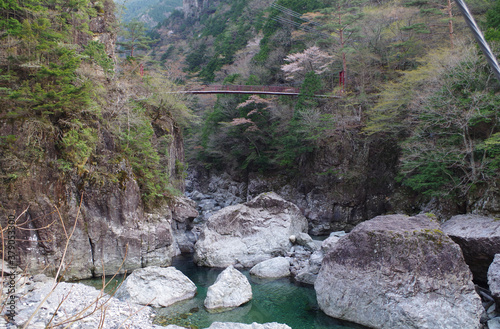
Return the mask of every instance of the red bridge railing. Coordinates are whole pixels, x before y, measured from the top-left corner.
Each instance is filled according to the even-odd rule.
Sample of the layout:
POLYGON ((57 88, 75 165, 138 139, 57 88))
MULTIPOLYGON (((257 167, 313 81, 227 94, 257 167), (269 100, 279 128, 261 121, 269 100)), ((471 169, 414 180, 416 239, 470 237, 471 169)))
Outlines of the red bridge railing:
POLYGON ((207 85, 191 90, 191 92, 201 91, 199 92, 221 92, 225 91, 246 92, 260 92, 279 93, 283 93, 298 94, 301 89, 287 86, 264 86, 232 85, 207 85))

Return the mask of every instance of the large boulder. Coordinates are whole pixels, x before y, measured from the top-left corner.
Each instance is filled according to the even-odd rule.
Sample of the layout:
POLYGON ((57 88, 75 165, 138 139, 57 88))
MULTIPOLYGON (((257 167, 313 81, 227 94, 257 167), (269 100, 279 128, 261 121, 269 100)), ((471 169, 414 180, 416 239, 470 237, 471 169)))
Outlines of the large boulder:
POLYGON ((208 288, 207 295, 204 304, 209 312, 221 312, 233 309, 248 302, 252 299, 252 291, 250 283, 246 277, 232 266, 230 266, 219 274, 214 284, 208 288))
POLYGON ((290 276, 290 262, 288 258, 282 257, 277 257, 258 263, 250 270, 250 274, 260 278, 278 278, 290 276))
POLYGON ((190 253, 194 252, 194 246, 196 239, 191 231, 193 227, 193 221, 199 214, 196 208, 196 202, 185 197, 176 197, 171 204, 172 214, 173 219, 172 224, 173 235, 180 252, 185 253, 190 253))
POLYGON ((490 266, 488 270, 488 282, 489 288, 493 297, 498 305, 500 305, 500 254, 496 254, 493 261, 490 266))
POLYGON ((473 274, 474 279, 486 283, 488 269, 493 260, 494 256, 500 252, 500 221, 494 218, 469 214, 467 215, 459 215, 453 217, 442 225, 442 230, 456 242, 462 249, 465 261, 469 266, 473 274))
POLYGON ((213 267, 225 267, 232 265, 239 267, 251 267, 260 262, 278 256, 284 256, 291 246, 289 237, 307 231, 307 221, 297 206, 283 199, 275 193, 262 193, 254 199, 243 204, 227 207, 217 212, 209 218, 200 238, 196 244, 194 258, 198 265, 213 267))
POLYGON ((151 267, 135 270, 130 276, 129 275, 116 292, 115 297, 122 299, 126 299, 133 303, 144 305, 149 305, 155 307, 166 307, 180 301, 192 298, 195 296, 197 289, 195 284, 181 272, 173 267, 163 268, 153 266, 151 267))
POLYGON ((14 319, 15 324, 8 328, 24 327, 33 329, 40 328, 61 328, 69 326, 75 329, 116 328, 122 327, 133 329, 159 329, 164 328, 152 324, 153 309, 121 301, 92 287, 80 284, 61 282, 54 287, 54 281, 50 280, 40 285, 36 285, 35 289, 22 295, 16 304, 16 315, 14 319))
POLYGON ((441 231, 438 223, 432 221, 425 215, 410 217, 400 215, 378 216, 371 220, 360 224, 349 234, 341 238, 339 242, 326 252, 315 286, 318 302, 321 309, 330 316, 351 321, 375 328, 438 328, 443 329, 468 328, 481 328, 480 318, 483 311, 480 298, 475 291, 470 270, 465 263, 459 246, 441 231))
POLYGON ((292 248, 289 254, 292 260, 291 272, 295 281, 310 285, 314 285, 318 275, 324 255, 324 250, 328 250, 336 243, 337 243, 341 236, 345 235, 344 230, 339 232, 332 232, 328 238, 322 242, 308 239, 302 240, 306 243, 301 242, 300 236, 295 239, 298 244, 292 248))

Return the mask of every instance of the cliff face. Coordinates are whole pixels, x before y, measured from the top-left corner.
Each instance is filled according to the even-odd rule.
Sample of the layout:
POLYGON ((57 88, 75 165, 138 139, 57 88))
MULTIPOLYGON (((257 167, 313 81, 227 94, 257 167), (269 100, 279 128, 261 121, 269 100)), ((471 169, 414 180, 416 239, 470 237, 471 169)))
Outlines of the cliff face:
MULTIPOLYGON (((101 109, 97 116, 90 112, 89 105, 81 108, 81 112, 68 114, 69 118, 59 112, 47 116, 28 114, 22 118, 5 119, 9 104, 1 108, 0 120, 0 224, 6 228, 8 215, 17 217, 16 226, 15 256, 17 265, 31 273, 43 272, 53 275, 59 270, 64 279, 81 279, 97 275, 118 273, 149 265, 168 266, 177 251, 172 229, 174 197, 166 198, 161 195, 154 195, 155 200, 163 200, 148 203, 141 175, 157 173, 169 178, 171 187, 183 190, 182 165, 184 158, 182 130, 170 115, 138 116, 130 100, 147 93, 138 77, 125 82, 111 79, 98 66, 83 63, 76 73, 84 80, 89 78, 101 109), (123 127, 129 125, 129 136, 135 127, 148 128, 145 139, 134 149, 127 151, 141 136, 124 143, 123 127), (157 168, 148 168, 153 160, 158 162, 157 168), (149 153, 141 153, 143 145, 150 148, 149 153), (158 160, 155 147, 163 152, 158 160), (150 154, 151 158, 141 158, 141 154, 150 154), (75 160, 74 166, 69 162, 75 160)), ((116 37, 114 30, 115 21, 112 1, 106 1, 102 7, 97 8, 99 14, 91 18, 88 25, 90 32, 75 32, 73 40, 83 47, 91 40, 103 43, 108 57, 113 59, 116 37)), ((26 72, 22 66, 20 70, 27 82, 37 71, 26 72)), ((154 106, 148 105, 148 110, 153 112, 154 106)))
POLYGON ((185 15, 185 18, 194 17, 199 17, 203 10, 209 8, 211 2, 216 2, 213 0, 183 0, 183 11, 185 15))
POLYGON ((349 138, 347 133, 327 141, 300 163, 297 173, 289 173, 285 171, 277 172, 248 172, 244 173, 228 170, 224 173, 197 168, 192 168, 188 189, 214 195, 226 200, 237 198, 248 200, 261 193, 273 191, 299 207, 308 220, 310 233, 315 235, 328 234, 333 231, 350 230, 360 223, 381 214, 395 210, 391 197, 394 191, 394 180, 398 156, 397 145, 368 138, 364 139, 349 138))

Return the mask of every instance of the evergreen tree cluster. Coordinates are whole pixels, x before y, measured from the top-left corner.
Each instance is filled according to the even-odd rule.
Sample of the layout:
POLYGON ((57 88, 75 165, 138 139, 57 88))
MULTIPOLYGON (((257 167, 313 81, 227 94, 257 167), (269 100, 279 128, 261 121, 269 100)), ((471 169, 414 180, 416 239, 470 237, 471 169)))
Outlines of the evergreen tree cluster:
MULTIPOLYGON (((52 171, 54 180, 73 182, 81 188, 90 185, 104 190, 111 185, 124 188, 129 176, 127 168, 131 168, 146 206, 153 206, 166 200, 182 185, 177 179, 183 175, 184 166, 180 161, 173 172, 169 151, 173 144, 174 134, 180 134, 179 125, 190 113, 178 97, 166 94, 173 86, 167 79, 151 74, 142 77, 138 69, 141 63, 131 58, 120 63, 120 73, 116 72, 112 49, 107 49, 113 41, 117 28, 114 19, 114 5, 112 0, 95 1, 85 0, 8 0, 0 2, 0 43, 2 50, 0 57, 0 189, 4 191, 24 182, 37 172, 52 171), (102 33, 109 33, 109 44, 100 42, 102 33)), ((144 39, 143 25, 139 25, 137 34, 128 33, 136 39, 127 39, 128 50, 141 49, 148 39, 144 39)))

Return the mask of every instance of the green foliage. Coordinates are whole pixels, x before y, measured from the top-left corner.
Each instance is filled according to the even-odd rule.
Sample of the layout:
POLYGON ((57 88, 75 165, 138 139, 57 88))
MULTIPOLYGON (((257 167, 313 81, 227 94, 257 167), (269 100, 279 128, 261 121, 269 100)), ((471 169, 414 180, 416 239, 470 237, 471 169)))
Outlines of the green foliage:
POLYGON ((486 26, 485 38, 489 41, 500 41, 500 2, 495 0, 494 6, 486 12, 486 17, 485 28, 486 26))
POLYGON ((145 50, 150 49, 150 45, 156 42, 156 40, 152 40, 147 34, 147 29, 144 23, 137 20, 131 20, 133 21, 124 24, 120 34, 125 41, 121 41, 116 43, 121 47, 120 50, 122 52, 130 52, 130 57, 134 57, 134 50, 145 50))
POLYGON ((476 50, 469 50, 467 56, 442 75, 443 88, 429 98, 429 103, 418 112, 418 124, 412 134, 403 144, 403 156, 401 160, 402 183, 423 194, 436 196, 465 196, 471 188, 486 184, 499 178, 498 174, 499 156, 498 132, 500 128, 498 117, 498 109, 500 105, 500 99, 495 93, 494 85, 489 76, 486 64, 475 55, 476 50))
POLYGON ((487 167, 489 172, 488 175, 493 175, 500 170, 500 133, 495 133, 488 138, 484 140, 484 142, 478 145, 477 149, 485 155, 485 159, 483 160, 487 162, 487 167))
POLYGON ((317 98, 313 96, 323 89, 323 84, 321 78, 313 71, 309 71, 305 76, 304 82, 302 84, 296 105, 296 110, 300 110, 308 108, 313 108, 318 105, 317 98))
POLYGON ((202 43, 199 47, 195 49, 187 55, 186 59, 187 67, 187 71, 191 72, 195 72, 201 69, 202 65, 204 65, 207 61, 206 53, 207 49, 207 48, 206 44, 202 43))
MULTIPOLYGON (((67 166, 80 169, 94 153, 97 136, 93 123, 100 111, 95 92, 96 85, 77 73, 83 57, 92 57, 103 64, 104 50, 103 45, 99 46, 90 44, 85 55, 80 52, 80 48, 72 43, 78 33, 88 33, 88 21, 97 14, 88 0, 63 1, 59 0, 36 1, 26 0, 21 2, 15 1, 3 1, 1 9, 3 13, 9 12, 10 22, 16 21, 20 24, 10 24, 11 27, 15 25, 19 32, 10 31, 10 42, 16 43, 16 50, 12 51, 8 63, 3 62, 2 75, 0 79, 0 91, 2 99, 0 106, 0 117, 27 130, 29 136, 19 136, 19 143, 25 143, 25 150, 16 156, 25 157, 30 161, 42 161, 47 155, 43 147, 44 143, 55 142, 54 134, 57 130, 59 138, 57 142, 60 159, 67 166)), ((0 17, 0 24, 5 24, 4 16, 0 17)))
POLYGON ((84 55, 88 56, 90 60, 91 60, 102 68, 106 74, 111 74, 114 69, 114 64, 112 59, 106 54, 105 49, 105 45, 99 41, 95 41, 91 40, 85 47, 83 54, 84 55))
MULTIPOLYGON (((271 44, 272 36, 282 27, 280 23, 271 18, 282 15, 280 11, 274 8, 269 10, 268 18, 262 26, 263 38, 261 41, 259 53, 254 56, 254 61, 260 64, 265 63, 268 59, 268 57, 272 50, 277 48, 281 45, 271 44)), ((321 1, 315 0, 311 1, 305 0, 279 0, 275 2, 277 4, 294 11, 302 14, 324 8, 326 5, 321 1)), ((303 23, 303 21, 297 20, 298 22, 303 23)))
POLYGON ((90 156, 93 154, 97 140, 97 134, 94 128, 89 127, 85 127, 83 123, 76 119, 71 122, 72 129, 63 134, 61 145, 64 159, 73 164, 73 166, 82 167, 86 164, 90 156))
POLYGON ((383 90, 379 95, 378 102, 368 112, 368 118, 364 132, 370 134, 390 134, 396 136, 401 136, 407 134, 408 125, 412 123, 407 121, 409 111, 412 100, 420 93, 425 94, 425 90, 435 88, 434 84, 427 82, 435 80, 443 71, 445 59, 450 56, 450 52, 437 51, 431 53, 421 61, 427 64, 421 66, 414 70, 409 71, 405 71, 399 79, 388 82, 383 85, 383 90))
POLYGON ((197 121, 197 117, 193 113, 184 103, 182 99, 177 95, 169 92, 175 88, 174 84, 160 74, 151 72, 144 80, 144 86, 148 93, 148 97, 140 101, 141 105, 147 109, 151 118, 157 120, 163 117, 168 117, 174 119, 177 124, 183 128, 197 121))
POLYGON ((226 4, 222 3, 214 14, 205 19, 200 19, 204 22, 204 27, 201 31, 201 38, 197 40, 197 44, 192 46, 193 50, 186 56, 187 72, 198 72, 198 76, 208 83, 214 80, 216 72, 221 69, 223 65, 233 63, 235 53, 239 50, 246 46, 252 35, 253 27, 256 20, 251 16, 244 15, 244 9, 248 7, 245 0, 238 0, 226 4), (215 37, 211 51, 207 53, 207 45, 205 41, 209 36, 215 37))
POLYGON ((152 206, 160 202, 167 196, 167 191, 169 187, 169 177, 161 165, 162 156, 158 151, 153 144, 154 130, 144 108, 138 104, 133 110, 135 119, 128 124, 127 130, 120 133, 120 140, 122 151, 132 168, 142 194, 143 200, 147 206, 152 206))
POLYGON ((125 22, 129 22, 142 16, 146 15, 152 18, 155 23, 161 23, 165 18, 165 14, 171 12, 175 11, 177 8, 182 6, 182 0, 119 0, 115 2, 120 5, 124 4, 125 8, 122 19, 125 22))

